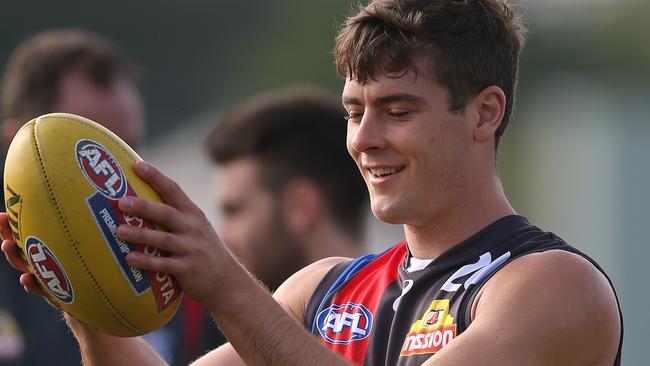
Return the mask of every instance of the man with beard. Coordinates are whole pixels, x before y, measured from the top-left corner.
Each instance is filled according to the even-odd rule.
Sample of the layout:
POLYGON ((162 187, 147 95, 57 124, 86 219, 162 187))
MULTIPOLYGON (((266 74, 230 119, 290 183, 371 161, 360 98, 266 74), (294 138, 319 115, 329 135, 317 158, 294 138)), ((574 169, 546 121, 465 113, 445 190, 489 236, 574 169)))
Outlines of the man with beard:
MULTIPOLYGON (((346 130, 343 118, 345 111, 335 97, 324 90, 311 86, 295 86, 258 95, 237 106, 227 114, 207 138, 206 144, 209 155, 218 166, 215 176, 215 192, 221 227, 219 232, 226 245, 248 270, 273 292, 291 275, 312 262, 331 256, 360 256, 364 250, 362 242, 367 209, 367 192, 354 164, 349 158, 344 148, 346 130)), ((204 314, 201 306, 187 297, 184 308, 186 316, 195 320, 186 323, 185 334, 194 335, 183 340, 187 354, 200 354, 223 343, 223 337, 214 329, 208 313, 204 314)))
POLYGON ((362 240, 367 202, 367 193, 354 164, 349 158, 344 148, 346 129, 343 118, 345 111, 333 95, 312 86, 296 86, 259 95, 233 109, 212 132, 207 140, 208 153, 219 166, 216 176, 216 199, 221 217, 220 236, 235 255, 249 270, 274 292, 288 277, 303 267, 320 259, 336 255, 355 257, 363 253, 362 240))

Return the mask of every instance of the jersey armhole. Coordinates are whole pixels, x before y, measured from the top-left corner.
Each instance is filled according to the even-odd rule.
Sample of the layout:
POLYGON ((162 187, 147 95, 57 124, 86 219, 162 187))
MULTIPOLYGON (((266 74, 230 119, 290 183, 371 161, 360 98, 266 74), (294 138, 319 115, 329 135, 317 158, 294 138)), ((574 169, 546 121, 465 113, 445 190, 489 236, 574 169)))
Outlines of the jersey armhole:
POLYGON ((509 258, 491 271, 477 283, 471 286, 467 290, 470 296, 464 296, 464 297, 459 307, 459 314, 462 314, 459 321, 458 325, 460 332, 464 332, 471 324, 472 320, 472 308, 478 294, 488 281, 499 271, 514 260, 529 254, 543 252, 547 250, 557 249, 555 248, 546 249, 528 252, 514 256, 509 258))
POLYGON ((306 307, 303 322, 306 328, 310 329, 312 324, 312 320, 315 316, 321 299, 331 285, 349 265, 354 260, 346 260, 335 265, 328 271, 318 284, 310 298, 306 307))
POLYGON ((314 335, 316 331, 316 321, 318 314, 330 296, 334 293, 360 270, 366 265, 376 258, 379 254, 369 254, 350 261, 345 261, 334 266, 323 278, 316 288, 310 299, 305 312, 304 320, 304 324, 309 331, 314 335))

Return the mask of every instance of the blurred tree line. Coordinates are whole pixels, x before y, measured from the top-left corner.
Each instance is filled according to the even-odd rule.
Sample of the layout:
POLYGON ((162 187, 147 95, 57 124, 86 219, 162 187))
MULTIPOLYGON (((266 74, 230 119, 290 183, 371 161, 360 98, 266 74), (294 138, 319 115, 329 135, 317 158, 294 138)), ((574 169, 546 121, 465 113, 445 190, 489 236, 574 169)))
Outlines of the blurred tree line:
POLYGON ((0 68, 4 69, 9 54, 22 40, 42 30, 55 27, 79 27, 96 31, 117 43, 128 57, 140 66, 142 86, 147 104, 150 133, 155 136, 205 110, 228 104, 261 89, 267 89, 294 82, 308 81, 321 84, 332 89, 339 88, 334 71, 331 50, 337 23, 351 10, 350 2, 343 0, 333 0, 312 2, 283 0, 267 1, 142 0, 138 1, 117 0, 109 1, 2 1, 0 3, 0 68))
POLYGON ((522 68, 523 72, 522 79, 525 88, 533 87, 540 81, 552 74, 563 73, 579 74, 595 80, 615 81, 620 80, 632 81, 636 84, 650 84, 650 44, 647 37, 650 33, 647 17, 650 12, 650 1, 611 1, 596 0, 592 1, 550 1, 546 4, 531 1, 527 16, 530 33, 527 47, 524 53, 522 68))
MULTIPOLYGON (((22 40, 44 29, 55 27, 80 27, 93 30, 108 37, 121 46, 127 56, 140 65, 151 135, 158 135, 201 112, 223 106, 257 91, 295 82, 310 81, 338 91, 340 82, 335 75, 331 50, 337 26, 357 3, 345 0, 311 1, 281 0, 268 1, 144 0, 83 1, 77 0, 45 1, 0 1, 0 66, 3 70, 9 53, 22 40)), ((571 70, 603 77, 615 72, 650 84, 650 47, 645 38, 648 33, 645 16, 650 10, 650 3, 641 1, 606 2, 602 1, 568 1, 523 2, 531 32, 522 65, 523 96, 527 88, 534 88, 536 82, 550 73, 571 70)))

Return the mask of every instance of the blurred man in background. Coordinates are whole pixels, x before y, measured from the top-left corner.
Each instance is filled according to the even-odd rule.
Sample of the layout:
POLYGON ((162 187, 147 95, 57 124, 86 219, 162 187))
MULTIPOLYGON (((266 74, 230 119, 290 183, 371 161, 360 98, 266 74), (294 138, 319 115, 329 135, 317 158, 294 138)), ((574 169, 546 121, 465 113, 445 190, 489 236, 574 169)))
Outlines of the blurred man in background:
POLYGON ((224 241, 237 257, 273 291, 293 273, 316 260, 333 255, 356 256, 363 253, 362 242, 367 206, 367 193, 363 182, 344 148, 346 129, 344 110, 334 96, 313 87, 295 87, 261 95, 234 109, 212 133, 208 140, 208 148, 212 158, 221 166, 217 178, 217 199, 222 219, 220 234, 224 241))
MULTIPOLYGON (((273 291, 292 274, 312 262, 331 256, 360 256, 364 249, 362 243, 368 203, 367 191, 344 147, 346 125, 343 119, 344 110, 335 96, 317 88, 309 86, 298 86, 261 94, 235 107, 210 134, 206 141, 208 152, 219 167, 216 176, 216 202, 221 219, 220 234, 227 246, 254 275, 273 291)), ((196 355, 214 348, 224 341, 201 306, 186 297, 186 315, 196 320, 185 322, 186 326, 204 329, 199 340, 187 335, 184 340, 187 353, 196 355)), ((198 333, 187 328, 183 333, 190 335, 198 333)))
MULTIPOLYGON (((9 60, 1 85, 2 125, 2 143, 6 149, 20 127, 26 122, 42 114, 53 112, 64 112, 78 114, 100 123, 114 132, 137 150, 144 130, 143 103, 136 84, 133 66, 124 59, 112 43, 96 34, 79 30, 51 30, 39 34, 26 41, 17 48, 9 60)), ((58 311, 41 300, 26 295, 17 281, 18 273, 3 263, 0 267, 0 284, 2 291, 0 298, 0 364, 21 365, 74 365, 80 363, 78 347, 58 311)))
POLYGON ((115 46, 105 39, 95 34, 79 30, 54 30, 39 34, 19 46, 10 58, 2 83, 2 92, 1 97, 3 117, 2 132, 3 143, 8 146, 18 129, 26 122, 42 114, 53 112, 65 112, 81 115, 102 124, 110 129, 136 149, 144 132, 143 105, 141 97, 135 83, 134 67, 122 58, 115 46))

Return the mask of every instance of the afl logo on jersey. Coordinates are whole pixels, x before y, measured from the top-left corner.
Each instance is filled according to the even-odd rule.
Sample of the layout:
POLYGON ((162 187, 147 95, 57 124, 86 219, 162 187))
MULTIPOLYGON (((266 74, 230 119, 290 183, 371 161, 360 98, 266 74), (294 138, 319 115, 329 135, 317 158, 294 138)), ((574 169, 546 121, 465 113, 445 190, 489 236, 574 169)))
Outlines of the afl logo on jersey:
POLYGON ((28 237, 26 241, 26 251, 28 259, 35 272, 36 275, 48 291, 51 294, 64 303, 69 304, 73 302, 73 292, 71 284, 67 276, 62 267, 54 255, 44 243, 35 237, 28 237))
POLYGON ((338 305, 334 304, 319 313, 317 317, 317 324, 320 335, 329 343, 338 344, 348 344, 354 341, 365 339, 371 332, 373 321, 373 315, 364 305, 352 303, 347 303, 342 305, 338 305))
POLYGON ((125 195, 127 191, 127 183, 122 169, 116 159, 101 145, 91 140, 79 140, 76 145, 76 155, 79 166, 90 183, 101 193, 108 198, 113 199, 118 199, 125 195))

